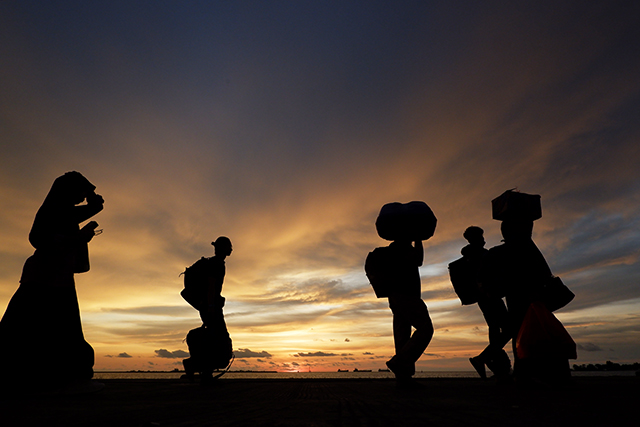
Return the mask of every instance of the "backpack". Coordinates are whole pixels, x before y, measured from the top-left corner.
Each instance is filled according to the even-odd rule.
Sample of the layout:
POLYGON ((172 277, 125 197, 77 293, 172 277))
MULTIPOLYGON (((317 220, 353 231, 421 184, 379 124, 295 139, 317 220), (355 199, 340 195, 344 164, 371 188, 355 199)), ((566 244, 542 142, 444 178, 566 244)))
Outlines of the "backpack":
POLYGON ((462 257, 452 262, 448 265, 450 280, 453 286, 455 292, 463 305, 470 305, 478 302, 479 292, 477 277, 470 264, 466 258, 462 257))
POLYGON ((200 259, 190 266, 185 269, 186 270, 179 275, 184 275, 184 288, 180 293, 183 298, 191 305, 199 311, 207 302, 207 293, 209 270, 209 262, 210 258, 202 257, 200 259))
POLYGON ((366 258, 364 267, 366 276, 372 286, 377 298, 385 298, 389 296, 392 283, 392 275, 390 266, 391 248, 387 247, 379 247, 368 253, 366 258))

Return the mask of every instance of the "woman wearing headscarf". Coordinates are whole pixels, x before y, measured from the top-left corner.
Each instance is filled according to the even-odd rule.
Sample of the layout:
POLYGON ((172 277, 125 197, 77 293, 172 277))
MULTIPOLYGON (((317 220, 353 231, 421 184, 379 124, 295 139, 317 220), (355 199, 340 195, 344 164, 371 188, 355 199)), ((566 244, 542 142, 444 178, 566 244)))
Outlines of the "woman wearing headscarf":
POLYGON ((567 354, 554 349, 545 351, 543 356, 522 359, 518 357, 517 338, 529 309, 533 303, 544 301, 544 286, 553 275, 544 257, 532 239, 533 221, 524 219, 509 219, 502 221, 501 227, 504 243, 489 250, 489 270, 492 276, 493 284, 505 294, 510 322, 509 327, 513 344, 514 364, 514 377, 519 384, 526 386, 538 382, 549 384, 560 384, 568 382, 571 377, 567 354))
POLYGON ((25 263, 18 290, 14 294, 0 323, 0 340, 5 348, 0 355, 3 371, 0 377, 4 383, 29 390, 35 382, 43 389, 67 389, 79 391, 93 391, 101 385, 92 382, 94 358, 93 348, 86 342, 83 334, 73 274, 87 272, 89 268, 88 243, 95 236, 96 221, 91 221, 80 229, 80 225, 103 209, 104 198, 94 192, 96 187, 78 172, 68 172, 56 179, 37 213, 29 235, 29 240, 36 251, 25 263))

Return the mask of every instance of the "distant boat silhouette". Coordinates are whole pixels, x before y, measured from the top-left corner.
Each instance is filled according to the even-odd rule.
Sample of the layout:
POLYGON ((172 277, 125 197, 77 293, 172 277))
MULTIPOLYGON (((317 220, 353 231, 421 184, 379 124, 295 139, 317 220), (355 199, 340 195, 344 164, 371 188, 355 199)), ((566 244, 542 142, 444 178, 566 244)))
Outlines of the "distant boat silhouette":
POLYGON ((345 369, 338 369, 337 373, 338 372, 349 372, 349 370, 345 369))

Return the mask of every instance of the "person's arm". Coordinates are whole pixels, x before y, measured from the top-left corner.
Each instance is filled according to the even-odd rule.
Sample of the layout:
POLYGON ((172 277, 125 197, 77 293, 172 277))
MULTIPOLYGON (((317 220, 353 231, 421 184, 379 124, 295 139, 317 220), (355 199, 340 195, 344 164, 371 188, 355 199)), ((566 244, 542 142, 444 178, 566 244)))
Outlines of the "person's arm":
POLYGON ((212 269, 212 273, 210 277, 209 275, 208 282, 207 302, 210 307, 214 307, 217 302, 217 299, 220 297, 224 280, 225 273, 225 269, 224 264, 219 265, 214 265, 212 269))
POLYGON ((418 266, 422 266, 423 262, 424 254, 423 244, 422 241, 418 240, 414 242, 415 259, 416 263, 418 266))
POLYGON ((221 294, 222 285, 222 281, 218 280, 214 277, 210 277, 209 280, 208 291, 207 295, 208 299, 208 306, 214 306, 217 301, 217 299, 221 294))
POLYGON ((93 193, 86 198, 87 204, 73 207, 73 212, 75 219, 77 223, 81 223, 92 217, 98 213, 103 210, 104 200, 100 195, 93 193))
POLYGON ((99 224, 95 221, 91 221, 81 228, 79 233, 80 237, 80 241, 89 243, 95 235, 95 230, 99 224))

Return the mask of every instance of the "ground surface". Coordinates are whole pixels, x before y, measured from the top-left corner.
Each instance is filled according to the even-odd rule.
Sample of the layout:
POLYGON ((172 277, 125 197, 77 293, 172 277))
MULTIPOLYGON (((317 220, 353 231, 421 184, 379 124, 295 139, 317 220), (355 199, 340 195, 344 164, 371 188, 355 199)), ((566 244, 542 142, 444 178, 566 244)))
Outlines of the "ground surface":
POLYGON ((396 390, 394 380, 221 380, 207 388, 174 380, 105 380, 105 390, 91 395, 26 398, 15 396, 4 397, 0 402, 0 425, 9 427, 16 426, 391 426, 525 426, 637 426, 640 391, 640 377, 575 377, 572 387, 556 390, 522 390, 512 386, 501 386, 478 379, 426 379, 419 381, 426 387, 417 391, 396 390))

